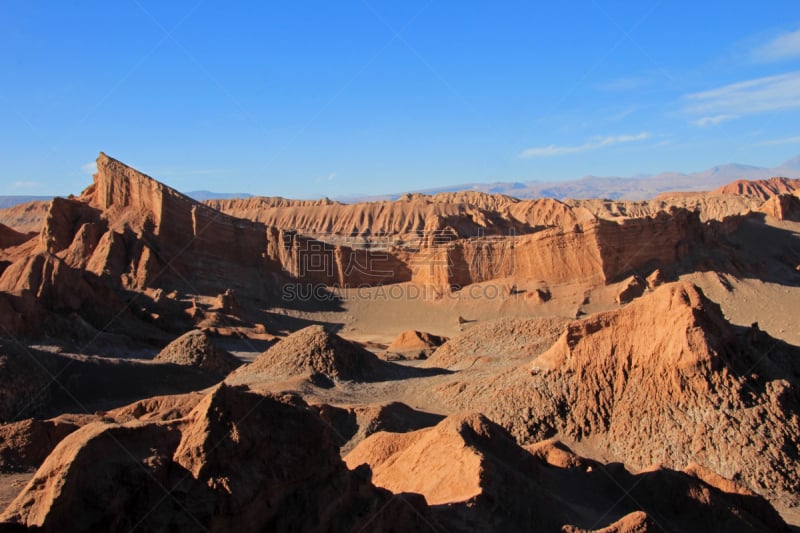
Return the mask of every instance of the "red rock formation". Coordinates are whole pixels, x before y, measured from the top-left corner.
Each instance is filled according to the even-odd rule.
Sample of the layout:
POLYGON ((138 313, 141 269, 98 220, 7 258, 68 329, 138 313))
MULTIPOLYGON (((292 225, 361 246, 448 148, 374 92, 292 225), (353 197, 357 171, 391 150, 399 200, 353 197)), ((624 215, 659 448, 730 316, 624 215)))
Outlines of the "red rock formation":
POLYGON ((762 498, 722 490, 695 477, 662 468, 633 475, 618 465, 606 465, 578 457, 560 443, 547 443, 533 447, 531 453, 519 447, 503 429, 479 414, 459 414, 447 418, 434 427, 402 434, 381 432, 370 435, 344 457, 351 469, 366 463, 372 470, 374 484, 396 492, 408 491, 421 493, 436 510, 435 516, 448 530, 541 531, 587 531, 609 524, 603 531, 664 530, 689 531, 732 530, 751 531, 788 529, 774 510, 762 498), (665 511, 676 507, 680 512, 665 511))
POLYGON ((739 195, 756 197, 764 201, 774 196, 781 194, 792 193, 800 190, 800 179, 793 179, 782 177, 775 177, 765 180, 738 180, 723 186, 713 192, 719 194, 739 195))
POLYGON ((343 454, 348 452, 365 438, 379 431, 386 431, 394 433, 403 433, 435 425, 442 420, 443 416, 415 410, 400 402, 393 402, 386 404, 351 406, 335 406, 324 404, 312 406, 317 409, 321 417, 329 426, 343 454))
POLYGON ((447 338, 420 331, 409 330, 400 333, 387 348, 387 352, 400 355, 406 358, 415 359, 426 358, 439 346, 446 342, 447 338))
MULTIPOLYGON (((255 301, 280 292, 285 281, 351 286, 412 282, 434 286, 439 292, 510 276, 560 283, 604 284, 638 271, 643 275, 657 267, 669 271, 709 245, 709 230, 695 214, 680 210, 640 219, 616 221, 597 219, 586 209, 551 200, 521 201, 507 197, 467 193, 432 196, 412 195, 395 202, 344 205, 327 202, 246 201, 261 207, 252 216, 280 227, 273 227, 229 216, 191 199, 102 153, 98 158, 94 183, 78 198, 52 200, 41 231, 39 248, 4 259, 4 274, 0 289, 20 298, 17 290, 30 282, 31 255, 46 253, 56 256, 48 261, 66 273, 71 268, 77 290, 66 290, 66 301, 24 303, 3 297, 0 308, 10 324, 28 323, 29 329, 14 334, 34 332, 43 319, 31 317, 31 307, 50 313, 57 308, 78 314, 100 330, 104 325, 84 316, 83 308, 104 307, 112 317, 120 312, 120 299, 98 285, 118 290, 139 292, 154 288, 213 297, 230 289, 255 301), (293 225, 312 233, 337 232, 320 241, 284 228, 293 225), (388 232, 388 242, 382 242, 379 233, 388 232)), ((146 301, 134 310, 138 319, 176 331, 186 331, 190 319, 172 305, 146 301)), ((218 204, 236 212, 236 201, 218 204)), ((202 322, 206 310, 198 307, 197 320, 202 322)))
POLYGON ((615 301, 620 304, 625 304, 642 295, 646 287, 645 282, 637 276, 632 276, 621 282, 619 290, 615 298, 615 301))
POLYGON ((426 524, 428 511, 420 497, 396 496, 375 488, 358 472, 347 471, 322 420, 297 397, 263 396, 223 386, 205 397, 186 418, 168 422, 92 423, 67 436, 49 456, 28 485, 0 517, 0 521, 38 527, 45 531, 128 530, 243 530, 250 531, 296 529, 333 531, 419 529, 426 524))
POLYGON ((46 201, 34 201, 3 209, 0 209, 0 223, 10 227, 16 231, 26 234, 40 232, 45 218, 49 209, 50 202, 46 201))
POLYGON ((797 463, 800 428, 800 398, 797 381, 799 350, 754 331, 747 339, 724 319, 718 306, 709 300, 695 287, 686 283, 665 284, 621 309, 570 322, 556 343, 531 363, 528 377, 521 370, 496 376, 479 383, 459 383, 439 389, 443 399, 461 408, 480 409, 507 427, 521 442, 532 442, 557 434, 572 440, 591 439, 593 445, 636 469, 659 463, 675 469, 694 462, 730 478, 737 478, 756 493, 768 494, 787 505, 797 505, 800 484, 797 463))
POLYGON ((233 373, 227 381, 233 383, 250 383, 262 376, 270 378, 283 378, 305 376, 331 383, 335 381, 380 381, 400 376, 404 373, 403 368, 381 360, 363 348, 325 330, 322 326, 314 325, 307 327, 292 334, 271 347, 251 363, 242 367, 233 373))
MULTIPOLYGON (((253 198, 233 200, 209 200, 206 204, 231 215, 261 222, 271 227, 297 231, 314 237, 339 236, 344 244, 360 242, 365 238, 380 241, 387 236, 393 243, 397 240, 418 240, 425 237, 424 233, 450 227, 461 237, 472 237, 480 235, 507 235, 513 232, 523 232, 530 223, 522 218, 534 220, 535 209, 530 206, 520 208, 524 214, 519 220, 504 215, 517 200, 506 196, 466 193, 447 193, 430 196, 419 194, 406 195, 395 202, 368 202, 356 204, 343 204, 332 202, 314 202, 264 198, 253 198)), ((563 215, 546 214, 534 225, 544 225, 563 215)), ((545 199, 545 203, 559 203, 545 199)))
POLYGON ((780 220, 800 221, 800 193, 800 186, 795 194, 779 194, 766 200, 759 209, 759 211, 780 220))

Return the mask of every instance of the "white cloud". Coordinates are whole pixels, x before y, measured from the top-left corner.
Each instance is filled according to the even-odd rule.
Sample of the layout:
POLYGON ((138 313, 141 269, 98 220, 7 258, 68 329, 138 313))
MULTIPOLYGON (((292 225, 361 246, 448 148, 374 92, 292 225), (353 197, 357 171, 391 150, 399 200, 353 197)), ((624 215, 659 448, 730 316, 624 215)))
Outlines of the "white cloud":
POLYGON ((737 118, 737 115, 719 114, 721 115, 706 116, 696 120, 692 121, 691 120, 691 124, 701 127, 717 125, 723 122, 737 118))
POLYGON ((789 73, 743 81, 717 88, 687 95, 686 98, 689 102, 686 111, 706 116, 723 115, 740 115, 797 108, 800 106, 800 72, 789 73))
POLYGON ((774 62, 789 59, 800 56, 800 29, 790 32, 785 32, 779 35, 769 42, 756 48, 752 54, 754 59, 759 62, 774 62))
POLYGON ((762 141, 754 144, 756 146, 769 146, 791 144, 800 144, 800 136, 794 136, 792 137, 782 138, 762 141))
POLYGON ((97 171, 97 168, 96 161, 91 161, 81 166, 81 170, 86 174, 94 175, 97 171))
POLYGON ((624 135, 597 137, 581 145, 565 146, 551 145, 540 147, 529 148, 520 153, 519 157, 524 158, 546 157, 562 155, 581 152, 591 150, 623 143, 639 141, 648 139, 651 136, 646 132, 642 132, 634 135, 624 135))

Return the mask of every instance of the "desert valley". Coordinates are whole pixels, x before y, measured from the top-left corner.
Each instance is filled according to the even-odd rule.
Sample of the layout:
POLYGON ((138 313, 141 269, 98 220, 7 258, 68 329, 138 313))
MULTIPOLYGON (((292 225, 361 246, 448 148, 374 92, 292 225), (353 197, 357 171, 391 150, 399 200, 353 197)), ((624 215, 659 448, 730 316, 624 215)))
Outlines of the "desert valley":
POLYGON ((709 192, 667 193, 642 201, 522 199, 479 192, 408 194, 395 201, 354 203, 269 197, 196 201, 101 152, 93 181, 80 195, 22 204, 0 211, 0 531, 606 531, 793 531, 800 521, 800 180, 783 178, 734 182, 709 192))

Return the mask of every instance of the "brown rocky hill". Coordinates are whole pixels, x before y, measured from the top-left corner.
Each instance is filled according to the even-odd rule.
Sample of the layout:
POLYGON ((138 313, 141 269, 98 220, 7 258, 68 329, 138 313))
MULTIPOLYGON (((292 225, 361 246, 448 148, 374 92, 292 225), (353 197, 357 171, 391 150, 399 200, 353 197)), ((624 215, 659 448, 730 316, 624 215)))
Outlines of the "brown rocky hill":
POLYGON ((350 469, 366 463, 373 470, 372 482, 391 491, 420 493, 435 510, 435 516, 448 531, 568 531, 577 530, 628 531, 744 531, 789 530, 766 501, 746 491, 737 490, 733 483, 717 478, 717 487, 698 476, 661 468, 633 475, 619 465, 606 465, 581 458, 559 443, 545 442, 526 449, 520 448, 507 432, 480 414, 469 413, 450 416, 435 426, 403 434, 380 432, 370 435, 344 457, 350 469))
POLYGON ((224 377, 242 364, 240 360, 230 353, 216 346, 207 333, 199 330, 192 330, 176 339, 159 352, 154 359, 154 361, 190 366, 205 370, 220 377, 224 377))
POLYGON ((264 396, 222 385, 206 397, 184 418, 165 422, 91 423, 63 438, 28 485, 0 516, 0 520, 46 531, 128 530, 237 530, 250 531, 295 529, 300 530, 352 531, 367 528, 378 531, 419 530, 427 527, 425 502, 419 497, 396 495, 374 487, 363 473, 347 470, 325 424, 300 398, 289 396, 264 396))
POLYGON ((8 208, 0 209, 0 223, 10 227, 21 233, 38 233, 41 229, 49 208, 50 201, 41 201, 37 200, 14 206, 8 208))
POLYGON ((720 194, 736 195, 756 197, 764 201, 774 196, 781 194, 790 194, 796 191, 800 191, 800 179, 793 179, 782 177, 775 177, 764 180, 738 180, 718 188, 714 192, 720 194))
POLYGON ((683 472, 658 468, 632 475, 619 464, 606 464, 580 457, 558 442, 547 441, 523 449, 501 428, 480 414, 458 414, 442 420, 393 405, 349 411, 328 406, 310 407, 294 394, 261 394, 223 384, 209 393, 155 398, 84 420, 17 423, 16 433, 0 432, 0 437, 11 435, 17 447, 0 448, 1 457, 12 451, 31 463, 44 451, 29 444, 33 432, 56 440, 31 480, 0 516, 4 528, 14 524, 46 531, 125 530, 272 530, 481 531, 575 531, 609 526, 608 531, 662 531, 788 531, 784 523, 767 502, 738 485, 693 464, 683 472), (341 460, 337 448, 341 414, 361 420, 360 443, 341 460))
POLYGON ((345 381, 370 382, 402 378, 423 372, 378 359, 375 355, 358 345, 327 331, 321 325, 312 325, 293 333, 268 349, 251 363, 236 370, 225 382, 235 384, 252 384, 264 379, 303 377, 308 377, 315 383, 324 386, 332 386, 334 382, 345 381))
POLYGON ((414 330, 407 330, 398 335, 387 348, 387 353, 397 355, 406 358, 415 359, 426 358, 438 347, 448 340, 440 336, 414 330))
POLYGON ((672 193, 662 193, 650 200, 634 201, 603 200, 597 199, 575 200, 564 201, 572 206, 584 209, 596 217, 612 220, 618 220, 626 218, 639 218, 656 215, 661 212, 668 212, 674 208, 684 209, 698 214, 701 220, 706 221, 711 220, 722 221, 728 217, 747 214, 758 209, 764 201, 759 198, 710 192, 702 193, 672 193))
POLYGON ((715 304, 693 285, 681 282, 664 285, 623 308, 570 322, 555 344, 528 364, 473 383, 456 382, 438 389, 443 400, 461 408, 480 409, 512 432, 520 442, 533 442, 555 435, 576 442, 586 441, 597 450, 640 470, 656 463, 678 469, 694 462, 722 475, 737 479, 755 492, 773 495, 786 506, 797 506, 800 487, 798 444, 800 440, 800 353, 797 348, 771 338, 754 327, 747 331, 731 327, 715 304))

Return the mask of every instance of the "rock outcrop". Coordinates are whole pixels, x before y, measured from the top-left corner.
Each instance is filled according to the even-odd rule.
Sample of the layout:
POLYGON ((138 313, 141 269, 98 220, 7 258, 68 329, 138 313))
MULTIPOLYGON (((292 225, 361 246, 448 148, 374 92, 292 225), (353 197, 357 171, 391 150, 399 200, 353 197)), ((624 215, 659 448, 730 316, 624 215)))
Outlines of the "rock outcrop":
POLYGON ((607 526, 603 531, 655 530, 706 531, 715 530, 760 531, 765 530, 788 531, 787 526, 767 502, 751 493, 731 492, 728 485, 715 486, 696 476, 660 468, 633 475, 619 465, 607 465, 579 457, 559 443, 543 443, 528 451, 522 448, 501 428, 480 414, 467 413, 448 417, 434 427, 403 434, 380 432, 369 436, 344 457, 351 469, 365 463, 373 470, 373 483, 396 492, 408 491, 421 493, 435 510, 435 517, 450 531, 482 530, 491 531, 585 531, 607 526), (668 508, 679 508, 682 512, 669 512, 668 508))
POLYGON ((395 354, 401 358, 410 359, 425 359, 439 346, 446 342, 447 338, 420 331, 412 330, 407 330, 398 335, 387 348, 387 354, 395 354))
POLYGON ((16 231, 25 234, 40 232, 49 207, 50 202, 37 200, 18 205, 0 210, 0 223, 12 228, 16 231))
POLYGON ((192 330, 177 338, 157 354, 154 360, 160 362, 191 366, 208 372, 222 378, 240 366, 242 362, 232 354, 216 346, 207 333, 199 330, 192 330))
POLYGON ((311 377, 315 383, 333 383, 339 381, 357 381, 362 382, 379 381, 403 376, 405 369, 379 359, 373 354, 361 347, 325 330, 323 326, 313 325, 293 333, 268 349, 251 363, 240 368, 229 377, 228 381, 235 383, 244 383, 261 376, 272 378, 311 377))
POLYGON ((772 197, 782 194, 790 194, 796 191, 800 191, 800 179, 792 179, 784 177, 775 177, 765 180, 738 180, 723 186, 713 192, 713 193, 754 197, 764 201, 772 197))
POLYGON ((800 191, 800 186, 795 194, 779 194, 772 197, 765 201, 759 209, 759 211, 777 219, 782 220, 794 221, 796 222, 800 221, 800 191))
POLYGON ((343 454, 348 452, 365 438, 379 431, 387 431, 393 433, 403 433, 435 425, 442 420, 443 416, 416 410, 400 402, 393 402, 386 404, 351 406, 337 406, 322 404, 313 406, 319 413, 321 417, 330 427, 343 454))
POLYGON ((371 485, 367 477, 346 469, 323 421, 296 396, 263 396, 222 385, 202 400, 186 418, 169 422, 91 423, 67 436, 53 451, 24 490, 0 516, 0 520, 48 531, 124 530, 242 530, 251 531, 295 529, 301 530, 352 531, 367 527, 371 530, 416 530, 425 526, 427 510, 421 497, 390 494, 371 485))
POLYGON ((441 387, 442 398, 462 408, 480 409, 506 427, 522 442, 534 442, 556 434, 574 441, 588 440, 607 453, 636 469, 658 464, 677 469, 694 462, 728 478, 735 478, 757 493, 774 495, 786 505, 797 505, 800 485, 798 465, 800 434, 800 396, 798 389, 800 352, 796 348, 778 341, 755 329, 745 333, 728 324, 718 307, 693 285, 682 282, 663 285, 624 308, 570 322, 556 343, 523 368, 476 383, 441 387))

